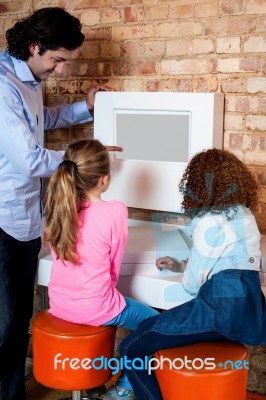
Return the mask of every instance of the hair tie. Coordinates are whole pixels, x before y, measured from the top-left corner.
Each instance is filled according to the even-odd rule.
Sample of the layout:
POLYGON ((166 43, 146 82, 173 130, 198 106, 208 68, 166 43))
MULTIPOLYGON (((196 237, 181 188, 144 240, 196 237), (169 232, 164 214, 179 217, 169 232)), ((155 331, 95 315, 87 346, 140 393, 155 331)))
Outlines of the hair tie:
POLYGON ((78 168, 76 163, 74 161, 68 160, 63 160, 59 165, 58 169, 59 168, 63 166, 67 169, 70 174, 73 166, 74 169, 75 174, 76 173, 78 172, 78 168))

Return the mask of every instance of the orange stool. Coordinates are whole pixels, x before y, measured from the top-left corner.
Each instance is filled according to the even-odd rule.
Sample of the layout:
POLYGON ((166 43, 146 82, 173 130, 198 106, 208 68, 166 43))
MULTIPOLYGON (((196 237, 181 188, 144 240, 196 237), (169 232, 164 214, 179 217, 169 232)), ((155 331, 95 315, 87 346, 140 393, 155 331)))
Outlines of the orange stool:
POLYGON ((107 363, 109 359, 113 357, 115 335, 116 331, 116 326, 104 326, 96 327, 71 323, 55 317, 46 310, 40 312, 33 318, 32 329, 33 361, 33 373, 37 382, 54 389, 67 390, 72 391, 72 400, 82 400, 82 390, 90 389, 104 384, 111 378, 112 374, 107 363), (99 359, 95 363, 96 369, 92 367, 91 362, 95 358, 99 359))
POLYGON ((239 343, 221 342, 205 342, 186 346, 157 351, 154 357, 159 360, 163 369, 154 369, 162 394, 164 400, 171 400, 175 399, 184 400, 246 400, 247 380, 249 363, 248 362, 248 352, 245 346, 239 343), (163 361, 163 358, 168 359, 163 361))

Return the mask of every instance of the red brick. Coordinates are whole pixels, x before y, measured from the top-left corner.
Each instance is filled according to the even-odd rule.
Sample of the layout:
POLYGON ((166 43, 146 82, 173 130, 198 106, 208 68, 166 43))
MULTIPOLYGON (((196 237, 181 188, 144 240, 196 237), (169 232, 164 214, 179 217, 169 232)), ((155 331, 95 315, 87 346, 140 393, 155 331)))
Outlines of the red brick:
POLYGON ((261 234, 266 234, 266 205, 264 204, 260 201, 261 199, 259 198, 259 206, 258 208, 259 210, 255 212, 255 216, 257 224, 261 234))
POLYGON ((100 53, 100 46, 98 43, 94 43, 90 41, 85 41, 82 45, 80 49, 80 58, 83 59, 95 59, 99 57, 100 53))
POLYGON ((122 23, 122 20, 120 11, 121 10, 112 8, 113 9, 104 9, 102 13, 101 19, 101 23, 105 24, 122 23))
POLYGON ((162 20, 166 20, 168 17, 168 4, 155 4, 151 6, 147 6, 145 9, 145 20, 153 21, 162 20))
POLYGON ((225 100, 225 107, 226 111, 237 112, 247 113, 250 112, 258 112, 259 110, 259 101, 258 97, 254 96, 227 96, 225 100))
POLYGON ((83 32, 85 36, 85 40, 88 41, 100 41, 111 40, 111 28, 109 27, 100 27, 102 28, 87 29, 83 29, 83 32))
POLYGON ((0 50, 4 50, 6 48, 7 44, 6 38, 4 33, 3 35, 0 35, 0 50))
POLYGON ((213 0, 210 0, 205 3, 200 2, 199 4, 195 4, 194 9, 195 17, 198 18, 202 17, 204 18, 213 17, 218 15, 218 7, 217 2, 213 0))
POLYGON ((235 1, 229 0, 221 0, 221 5, 220 5, 222 13, 225 14, 243 14, 244 10, 244 0, 233 0, 235 1))
POLYGON ((147 91, 152 92, 156 92, 160 90, 159 88, 160 86, 160 81, 158 80, 150 80, 146 83, 146 87, 147 91))
POLYGON ((59 92, 61 94, 77 94, 79 93, 78 82, 77 80, 73 80, 63 81, 62 80, 58 82, 59 92))
POLYGON ((248 16, 236 16, 232 17, 222 18, 219 19, 213 18, 206 21, 205 28, 205 35, 212 35, 225 36, 245 34, 251 33, 256 30, 256 18, 248 16))
POLYGON ((261 111, 265 113, 266 113, 266 97, 263 97, 261 100, 261 111))
POLYGON ((71 64, 70 72, 71 76, 77 76, 75 77, 83 76, 96 77, 105 76, 109 76, 111 73, 111 68, 110 63, 105 63, 101 62, 95 63, 97 62, 89 62, 87 63, 76 63, 72 65, 71 64))
POLYGON ((156 72, 156 66, 155 62, 151 61, 143 62, 128 62, 118 61, 120 62, 115 62, 113 65, 114 72, 116 76, 125 76, 144 75, 154 75, 156 72))
POLYGON ((204 77, 200 77, 194 78, 193 87, 195 92, 207 92, 211 93, 212 92, 216 92, 218 88, 218 81, 216 76, 208 76, 204 77))
POLYGON ((88 139, 93 137, 93 124, 91 123, 88 123, 80 125, 74 126, 73 126, 70 131, 70 143, 75 142, 79 140, 88 139))
POLYGON ((144 20, 144 7, 136 7, 132 6, 134 7, 125 7, 124 12, 124 18, 126 23, 129 22, 133 22, 140 21, 144 20))
POLYGON ((169 8, 169 19, 189 18, 193 17, 194 13, 194 7, 193 5, 179 4, 171 4, 169 8))
POLYGON ((231 133, 229 137, 229 144, 230 148, 235 149, 242 149, 243 147, 243 135, 239 134, 231 133))
POLYGON ((8 14, 13 13, 18 14, 31 12, 30 11, 31 8, 29 2, 21 0, 12 1, 8 0, 10 1, 0 3, 0 14, 8 14))
POLYGON ((100 53, 101 57, 106 58, 111 58, 120 57, 121 55, 121 49, 120 44, 112 43, 105 43, 100 45, 100 53))
POLYGON ((164 91, 191 92, 193 91, 193 83, 192 79, 183 78, 178 79, 178 78, 173 77, 170 79, 162 79, 160 80, 159 89, 160 91, 164 91))
POLYGON ((266 12, 266 4, 265 0, 249 0, 247 3, 247 13, 250 14, 265 14, 266 12))
POLYGON ((47 142, 51 143, 54 142, 60 142, 61 140, 65 142, 69 141, 69 135, 70 131, 67 127, 67 129, 62 129, 62 128, 60 129, 52 130, 47 132, 46 134, 46 138, 47 142))
POLYGON ((111 5, 111 0, 96 0, 98 1, 92 0, 65 0, 64 2, 67 9, 72 10, 80 10, 84 9, 85 10, 91 8, 103 8, 111 5))
POLYGON ((149 38, 153 38, 154 36, 154 32, 155 28, 153 24, 132 25, 130 24, 126 26, 113 26, 112 29, 112 40, 118 41, 119 40, 131 40, 140 38, 142 39, 149 38))
POLYGON ((122 50, 123 57, 128 58, 132 58, 132 59, 140 57, 144 58, 148 58, 155 57, 160 58, 164 56, 165 52, 165 42, 161 41, 150 41, 138 40, 136 41, 129 41, 122 45, 121 52, 122 50))
POLYGON ((185 20, 184 21, 168 22, 161 23, 156 26, 156 37, 167 38, 172 37, 176 39, 177 37, 180 38, 183 36, 193 36, 199 35, 203 33, 203 24, 200 22, 196 21, 192 21, 188 22, 185 20))
POLYGON ((245 71, 250 71, 259 72, 261 69, 261 62, 260 58, 244 58, 240 60, 240 65, 239 63, 240 69, 240 70, 245 71))
POLYGON ((260 150, 265 151, 266 149, 266 137, 264 136, 259 138, 260 146, 260 150))

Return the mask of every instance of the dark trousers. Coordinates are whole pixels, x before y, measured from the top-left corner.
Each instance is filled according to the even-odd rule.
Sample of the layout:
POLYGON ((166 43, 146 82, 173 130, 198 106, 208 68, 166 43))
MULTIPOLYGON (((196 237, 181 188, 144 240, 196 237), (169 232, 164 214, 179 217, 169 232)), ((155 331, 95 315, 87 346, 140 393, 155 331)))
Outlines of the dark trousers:
POLYGON ((33 308, 33 303, 34 285, 38 259, 41 243, 40 238, 24 242, 16 240, 0 229, 0 400, 26 400, 25 381, 25 363, 29 340, 29 323, 32 316, 33 308))
MULTIPOLYGON (((126 358, 132 362, 128 364, 130 367, 134 359, 141 359, 144 366, 145 360, 145 356, 149 356, 158 350, 187 345, 205 341, 228 341, 228 339, 217 332, 208 332, 202 333, 181 335, 167 334, 165 328, 163 333, 151 330, 158 316, 154 316, 141 323, 138 328, 125 338, 121 343, 119 348, 120 356, 126 358)), ((138 400, 163 400, 163 398, 154 371, 149 375, 147 369, 132 368, 126 370, 127 376, 133 388, 135 394, 138 400)), ((164 313, 167 320, 167 312, 164 313)), ((172 324, 170 320, 168 324, 172 324)))

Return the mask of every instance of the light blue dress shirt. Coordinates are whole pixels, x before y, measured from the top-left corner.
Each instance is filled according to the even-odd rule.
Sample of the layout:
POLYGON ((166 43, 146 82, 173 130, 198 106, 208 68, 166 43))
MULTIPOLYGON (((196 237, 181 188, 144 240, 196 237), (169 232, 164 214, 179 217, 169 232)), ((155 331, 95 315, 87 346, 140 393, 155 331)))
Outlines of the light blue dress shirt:
POLYGON ((64 105, 52 108, 43 107, 43 102, 41 82, 37 81, 25 61, 18 60, 9 55, 8 51, 3 51, 0 55, 0 191, 0 227, 8 234, 18 240, 23 241, 31 240, 40 236, 42 227, 41 198, 41 177, 51 176, 62 160, 65 151, 56 151, 44 149, 44 131, 69 126, 74 124, 87 122, 93 120, 84 100, 70 105, 64 105))

